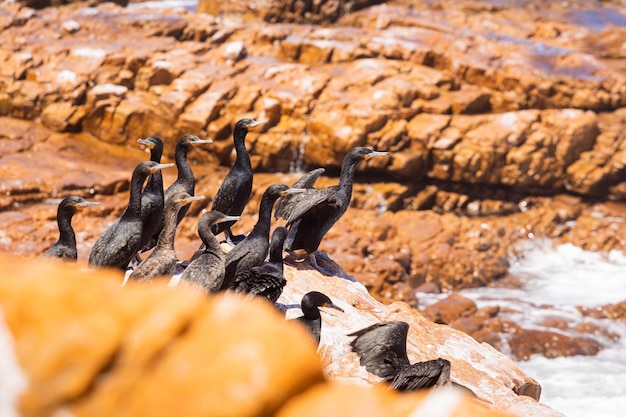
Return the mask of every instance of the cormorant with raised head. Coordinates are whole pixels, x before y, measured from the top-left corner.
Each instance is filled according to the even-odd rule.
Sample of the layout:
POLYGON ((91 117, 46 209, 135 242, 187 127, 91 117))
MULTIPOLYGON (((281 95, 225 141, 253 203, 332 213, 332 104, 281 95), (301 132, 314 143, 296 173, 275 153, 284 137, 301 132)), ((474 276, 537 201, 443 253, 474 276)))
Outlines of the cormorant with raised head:
POLYGON ((322 239, 331 227, 338 221, 348 208, 351 200, 355 171, 360 162, 379 156, 387 156, 389 152, 379 152, 363 147, 354 147, 344 158, 341 170, 339 184, 321 189, 312 188, 291 197, 283 203, 275 213, 276 218, 282 217, 286 220, 289 228, 289 234, 285 242, 285 250, 290 251, 304 249, 309 257, 310 262, 320 270, 314 257, 322 239))
MULTIPOLYGON (((163 174, 159 171, 150 176, 142 192, 142 218, 144 225, 140 247, 140 251, 146 251, 154 247, 159 235, 158 233, 163 223, 165 205, 164 202, 163 174)), ((144 139, 138 139, 137 142, 143 145, 150 150, 150 160, 160 164, 163 151, 163 143, 161 138, 157 136, 150 136, 144 139)))
POLYGON ((148 176, 165 168, 175 166, 171 164, 159 164, 153 161, 146 161, 137 165, 131 177, 129 202, 120 219, 106 230, 93 246, 89 258, 89 265, 100 267, 112 267, 125 270, 130 260, 138 253, 143 229, 143 223, 141 217, 141 195, 143 184, 148 176))
POLYGON ((366 367, 367 371, 384 379, 393 388, 399 391, 409 391, 447 384, 450 379, 450 362, 443 358, 410 364, 406 350, 406 343, 409 326, 406 322, 398 321, 390 321, 378 323, 347 335, 356 337, 350 344, 352 348, 360 357, 360 364, 366 367))
POLYGON ((203 243, 203 249, 195 254, 193 258, 184 271, 181 276, 172 278, 168 286, 175 286, 181 281, 185 281, 201 288, 208 293, 214 293, 218 291, 222 284, 224 278, 225 268, 225 255, 217 239, 211 230, 212 226, 224 221, 235 221, 239 220, 240 216, 228 216, 220 212, 212 210, 203 214, 198 223, 198 233, 203 243))
POLYGON ((59 238, 55 244, 43 253, 42 257, 51 258, 56 258, 69 261, 77 261, 77 248, 75 234, 71 224, 72 218, 75 213, 82 210, 87 207, 100 205, 98 202, 89 202, 82 198, 77 196, 67 196, 59 204, 57 210, 57 222, 59 233, 59 238))
POLYGON ((259 265, 266 259, 269 249, 269 235, 271 223, 271 219, 274 203, 280 197, 292 192, 301 191, 292 189, 283 184, 274 184, 268 187, 261 198, 257 222, 251 232, 239 243, 228 252, 226 256, 225 275, 221 288, 222 290, 233 289, 234 280, 237 275, 255 266, 259 265))
POLYGON ((185 192, 172 195, 168 200, 165 207, 165 217, 164 226, 160 234, 155 248, 151 254, 130 274, 129 279, 134 280, 148 280, 160 276, 172 276, 175 272, 178 259, 175 252, 174 245, 177 223, 177 216, 181 209, 194 201, 203 200, 205 196, 191 196, 185 192))
MULTIPOLYGON (((234 164, 224 179, 213 200, 212 210, 215 210, 231 216, 240 216, 249 200, 251 195, 253 182, 253 173, 249 154, 245 145, 245 139, 248 132, 258 126, 267 123, 266 121, 257 121, 250 119, 242 119, 237 122, 234 129, 233 136, 236 153, 236 158, 234 164)), ((231 228, 234 222, 229 221, 219 223, 213 226, 212 231, 216 235, 225 230, 227 241, 234 244, 234 238, 232 235, 231 228)), ((241 240, 243 235, 236 240, 241 240)))
POLYGON ((280 296, 287 282, 283 274, 284 269, 283 264, 283 245, 288 233, 287 229, 283 227, 278 227, 273 231, 270 247, 270 255, 269 262, 253 267, 246 271, 242 272, 235 277, 233 288, 236 292, 247 293, 263 297, 274 304, 280 296))
POLYGON ((319 307, 329 307, 343 312, 345 310, 334 304, 328 296, 318 291, 311 291, 304 295, 301 302, 301 307, 303 315, 293 319, 304 325, 310 333, 318 345, 321 339, 321 333, 322 321, 319 307))
MULTIPOLYGON (((181 192, 186 192, 191 196, 195 196, 195 177, 188 161, 187 156, 190 149, 197 147, 203 144, 209 144, 213 142, 211 139, 203 140, 193 135, 184 135, 177 142, 175 150, 175 161, 178 172, 177 179, 166 190, 164 196, 166 202, 172 196, 181 192)), ((179 211, 177 219, 177 223, 181 223, 180 222, 190 207, 186 206, 179 211)))

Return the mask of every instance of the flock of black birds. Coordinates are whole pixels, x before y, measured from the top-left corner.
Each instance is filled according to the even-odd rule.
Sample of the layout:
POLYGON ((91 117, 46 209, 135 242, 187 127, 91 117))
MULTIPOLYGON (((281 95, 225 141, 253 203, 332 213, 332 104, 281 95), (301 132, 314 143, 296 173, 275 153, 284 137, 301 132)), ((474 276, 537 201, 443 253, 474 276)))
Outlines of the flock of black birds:
MULTIPOLYGON (((361 161, 389 154, 358 146, 347 153, 342 163, 339 184, 319 189, 313 186, 325 169, 319 168, 305 174, 290 187, 283 184, 274 184, 268 187, 261 197, 257 222, 248 235, 233 236, 231 227, 240 217, 251 196, 254 173, 245 144, 246 133, 265 122, 243 119, 236 123, 233 133, 236 159, 214 198, 211 210, 204 212, 198 223, 198 232, 202 243, 189 262, 179 262, 174 249, 176 228, 193 201, 202 200, 204 196, 195 196, 195 178, 187 159, 188 152, 194 147, 213 142, 187 134, 178 140, 175 150, 175 164, 178 170, 177 180, 164 190, 161 170, 175 165, 161 163, 163 143, 159 137, 153 136, 137 141, 150 149, 150 160, 138 164, 131 175, 128 205, 119 220, 109 227, 93 245, 89 258, 89 266, 117 268, 126 272, 124 281, 143 281, 164 276, 172 276, 169 286, 175 286, 182 282, 209 293, 228 290, 258 296, 276 304, 287 282, 283 275, 283 252, 303 251, 312 266, 324 272, 317 264, 315 254, 324 236, 349 208, 356 169, 361 161), (286 227, 277 227, 269 239, 273 210, 275 217, 286 219, 286 227), (223 232, 231 249, 225 253, 216 236, 223 232), (140 254, 149 250, 153 250, 142 262, 140 254), (184 266, 183 273, 176 274, 178 265, 184 266)), ((406 322, 382 322, 350 334, 356 338, 350 344, 367 371, 381 377, 397 390, 412 390, 441 385, 449 381, 450 362, 444 359, 409 364, 406 351, 406 340, 409 327, 406 322)), ((60 238, 43 256, 77 261, 76 239, 70 222, 76 211, 97 204, 71 195, 62 200, 58 207, 57 220, 60 238)), ((293 319, 303 324, 319 345, 322 321, 319 307, 329 307, 344 312, 321 292, 313 291, 304 295, 301 302, 302 316, 293 319)))

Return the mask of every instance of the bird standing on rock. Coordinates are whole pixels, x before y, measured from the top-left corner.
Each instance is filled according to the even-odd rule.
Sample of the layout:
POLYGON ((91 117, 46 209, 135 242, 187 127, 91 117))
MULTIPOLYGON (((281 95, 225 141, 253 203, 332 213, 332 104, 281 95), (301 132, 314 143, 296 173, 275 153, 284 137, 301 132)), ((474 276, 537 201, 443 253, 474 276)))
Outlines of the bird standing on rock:
MULTIPOLYGON (((250 119, 241 119, 236 123, 233 134, 234 144, 236 152, 236 158, 233 166, 224 179, 213 200, 212 210, 215 210, 231 216, 240 216, 248 202, 251 195, 253 183, 253 173, 249 154, 245 145, 245 140, 247 133, 256 127, 268 123, 265 121, 257 121, 250 119)), ((212 231, 216 235, 225 230, 226 234, 227 242, 234 244, 231 228, 234 222, 229 221, 219 223, 213 226, 212 231)), ((241 235, 237 240, 244 239, 241 235)))
POLYGON ((270 255, 269 262, 253 267, 246 271, 242 272, 235 277, 235 281, 233 287, 236 292, 252 294, 263 297, 272 303, 276 303, 282 292, 287 282, 283 274, 284 269, 283 260, 283 245, 288 233, 287 229, 283 227, 277 227, 273 232, 270 244, 270 255))
POLYGON ((305 326, 312 336, 315 341, 319 345, 321 338, 321 333, 322 321, 319 307, 326 307, 333 308, 342 312, 344 311, 343 309, 333 303, 327 295, 317 291, 311 291, 304 295, 301 302, 301 307, 303 315, 293 319, 305 326))
POLYGON ((239 216, 227 216, 220 212, 212 210, 203 214, 198 223, 198 233, 203 243, 204 248, 199 253, 195 254, 193 258, 180 277, 173 277, 168 286, 175 286, 181 281, 187 282, 197 286, 209 293, 214 293, 218 291, 222 284, 225 272, 225 255, 217 239, 211 230, 212 226, 224 221, 235 221, 239 220, 239 216))
POLYGON ((410 364, 408 358, 406 348, 407 337, 409 326, 406 322, 398 321, 391 321, 378 323, 347 335, 356 337, 351 343, 352 350, 360 356, 360 364, 365 366, 366 370, 382 378, 393 388, 399 391, 410 391, 444 385, 450 381, 450 362, 443 358, 410 364))
POLYGON ((89 202, 82 198, 77 196, 67 196, 59 204, 57 210, 57 222, 59 233, 59 239, 54 245, 44 252, 42 256, 48 258, 56 258, 69 261, 77 261, 77 248, 75 234, 71 224, 72 218, 75 213, 82 210, 87 207, 100 205, 98 202, 89 202))
POLYGON ((271 223, 271 219, 274 203, 279 197, 302 190, 292 189, 283 184, 274 184, 268 187, 261 198, 257 222, 251 232, 239 243, 230 250, 226 256, 225 276, 221 288, 223 290, 232 289, 237 275, 253 267, 261 264, 267 256, 269 249, 269 235, 271 223))
POLYGON ((140 248, 141 238, 143 230, 143 222, 141 216, 141 196, 143 184, 148 176, 165 168, 173 167, 173 164, 159 164, 153 161, 146 161, 137 165, 131 177, 129 202, 120 219, 106 230, 93 246, 89 258, 89 265, 99 267, 111 267, 125 270, 131 260, 136 254, 140 248))
POLYGON ((320 245, 322 239, 331 227, 341 218, 348 208, 351 200, 355 171, 360 162, 380 156, 388 156, 389 152, 379 152, 363 147, 354 147, 344 158, 341 170, 339 184, 321 189, 310 188, 301 193, 282 199, 275 213, 276 218, 282 218, 286 220, 289 228, 289 234, 285 243, 285 250, 292 251, 303 249, 308 257, 311 264, 322 272, 327 273, 318 267, 315 257, 315 253, 320 245))
POLYGON ((165 217, 164 226, 160 234, 154 251, 130 274, 129 279, 134 280, 148 280, 160 276, 170 276, 175 273, 178 260, 175 252, 174 245, 178 214, 182 208, 189 205, 194 201, 203 200, 205 196, 191 196, 187 193, 183 192, 175 194, 168 199, 165 208, 165 217))

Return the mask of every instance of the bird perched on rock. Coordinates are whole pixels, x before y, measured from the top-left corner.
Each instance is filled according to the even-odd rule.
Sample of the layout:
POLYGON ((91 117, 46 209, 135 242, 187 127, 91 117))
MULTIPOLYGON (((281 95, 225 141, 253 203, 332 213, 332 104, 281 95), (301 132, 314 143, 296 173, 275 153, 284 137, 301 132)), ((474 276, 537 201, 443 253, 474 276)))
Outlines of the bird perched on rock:
POLYGON ((212 210, 203 214, 198 223, 198 233, 203 243, 204 248, 198 253, 194 254, 193 258, 180 277, 176 277, 171 279, 169 286, 175 286, 181 281, 187 282, 199 287, 209 293, 213 293, 219 290, 223 282, 225 270, 225 255, 219 243, 211 230, 212 226, 224 221, 235 221, 239 220, 239 216, 228 216, 218 211, 212 210))
MULTIPOLYGON (((265 121, 257 121, 245 118, 238 121, 235 126, 233 134, 234 144, 236 152, 236 158, 234 164, 224 179, 213 200, 212 210, 215 210, 231 216, 240 216, 248 202, 251 195, 253 183, 253 173, 249 154, 245 145, 245 140, 247 133, 256 127, 268 123, 265 121)), ((232 220, 215 224, 212 229, 215 236, 225 230, 228 243, 234 243, 231 228, 234 223, 232 220)), ((243 235, 237 239, 239 240, 243 239, 243 235)))
POLYGON ((406 343, 409 326, 406 322, 398 321, 387 321, 378 323, 347 335, 357 337, 350 343, 351 349, 360 356, 360 364, 364 366, 367 371, 382 378, 393 388, 399 391, 410 391, 447 384, 450 380, 450 362, 443 358, 410 364, 406 350, 406 343))
POLYGON ((177 216, 181 209, 195 201, 203 200, 205 196, 190 196, 187 192, 182 192, 173 195, 168 199, 165 208, 165 217, 164 226, 160 234, 155 248, 151 254, 130 274, 129 279, 134 280, 148 280, 160 276, 170 276, 175 273, 178 260, 174 248, 174 243, 177 224, 177 216))
POLYGON ((226 256, 225 276, 221 288, 223 290, 232 289, 236 276, 244 271, 261 264, 266 259, 269 249, 269 235, 271 223, 271 217, 274 204, 278 198, 289 193, 301 191, 292 189, 283 184, 274 184, 268 187, 261 198, 257 222, 251 232, 239 243, 230 250, 226 256))
POLYGON ((312 291, 304 295, 301 302, 301 307, 303 315, 292 319, 304 325, 310 333, 315 341, 319 345, 321 338, 321 334, 322 320, 319 308, 322 307, 329 307, 343 312, 345 310, 334 304, 328 296, 320 292, 312 291))
POLYGON ((148 176, 165 168, 173 167, 173 164, 159 164, 153 161, 146 161, 137 165, 131 177, 129 202, 120 219, 106 230, 93 246, 89 258, 89 265, 100 267, 111 267, 125 270, 129 262, 138 252, 143 230, 143 222, 141 216, 141 195, 143 184, 148 176))
POLYGON ((80 211, 87 207, 100 205, 98 202, 89 202, 82 198, 77 196, 67 196, 59 204, 57 210, 57 222, 59 233, 59 238, 55 244, 43 253, 42 257, 51 258, 56 258, 71 261, 77 261, 77 248, 75 234, 71 224, 72 218, 77 211, 80 211))
POLYGON ((283 244, 288 232, 286 228, 282 227, 278 227, 273 231, 270 247, 270 256, 269 261, 261 265, 253 267, 246 271, 242 272, 235 277, 233 288, 236 292, 247 293, 263 297, 274 304, 280 296, 287 282, 283 274, 283 244))
POLYGON ((286 220, 289 233, 285 243, 285 250, 292 251, 303 249, 306 253, 312 265, 324 272, 317 265, 315 254, 323 238, 330 228, 338 221, 348 208, 351 200, 355 171, 360 162, 379 156, 388 156, 388 152, 379 152, 363 147, 354 147, 344 158, 341 170, 339 184, 320 189, 310 188, 301 193, 289 197, 283 200, 275 213, 276 218, 282 218, 286 220))

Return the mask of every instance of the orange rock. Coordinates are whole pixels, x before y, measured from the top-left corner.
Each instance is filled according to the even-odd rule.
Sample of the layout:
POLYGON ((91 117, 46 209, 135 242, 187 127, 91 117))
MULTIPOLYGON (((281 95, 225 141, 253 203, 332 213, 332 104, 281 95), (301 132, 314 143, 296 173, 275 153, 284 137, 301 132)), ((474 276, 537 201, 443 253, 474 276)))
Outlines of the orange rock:
POLYGON ((0 280, 0 303, 5 321, 15 340, 15 351, 30 383, 20 399, 20 408, 23 416, 46 415, 65 407, 77 416, 142 415, 223 415, 254 416, 273 412, 289 397, 322 380, 321 368, 315 350, 305 330, 296 325, 285 324, 282 316, 268 304, 233 295, 208 298, 197 292, 182 290, 173 291, 158 283, 120 288, 121 274, 111 271, 85 271, 68 265, 3 257, 2 264, 11 279, 0 280))
POLYGON ((299 416, 318 417, 376 417, 380 416, 399 417, 414 415, 429 414, 429 410, 437 408, 437 414, 453 417, 500 417, 511 416, 511 414, 489 410, 486 406, 468 396, 464 393, 451 388, 427 392, 409 393, 401 394, 383 387, 368 388, 359 386, 337 383, 328 383, 318 385, 305 393, 291 400, 277 413, 275 417, 295 417, 299 416))

